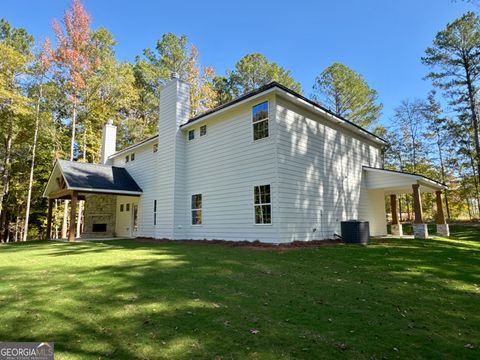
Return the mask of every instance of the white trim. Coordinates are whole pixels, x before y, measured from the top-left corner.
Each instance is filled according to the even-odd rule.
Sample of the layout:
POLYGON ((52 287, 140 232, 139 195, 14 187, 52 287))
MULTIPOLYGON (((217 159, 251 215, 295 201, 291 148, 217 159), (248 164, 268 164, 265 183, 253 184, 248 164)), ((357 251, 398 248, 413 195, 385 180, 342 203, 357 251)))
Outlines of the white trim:
MULTIPOLYGON (((255 226, 272 226, 273 224, 273 213, 272 192, 272 186, 270 182, 269 184, 255 185, 254 184, 253 199, 253 222, 255 226), (269 186, 270 192, 270 202, 268 203, 262 203, 256 204, 255 201, 255 189, 256 187, 260 187, 263 186, 269 186), (270 208, 270 223, 256 223, 256 212, 255 210, 256 206, 264 206, 269 204, 270 208)), ((260 198, 261 196, 261 191, 260 193, 260 198)))
POLYGON ((108 157, 107 159, 112 159, 120 155, 130 151, 137 148, 137 147, 148 144, 156 140, 158 141, 158 134, 155 135, 149 139, 146 139, 141 141, 136 144, 131 145, 121 150, 120 150, 113 154, 108 157))
POLYGON ((186 130, 192 127, 202 123, 210 118, 228 111, 237 106, 247 103, 271 93, 275 93, 284 97, 288 100, 295 101, 304 108, 310 109, 320 114, 329 120, 363 137, 383 146, 387 146, 388 142, 380 139, 363 128, 358 128, 352 124, 328 112, 317 106, 312 105, 304 100, 293 95, 277 87, 273 87, 269 89, 219 110, 213 112, 193 122, 184 124, 180 127, 182 130, 186 130))
POLYGON ((427 178, 421 175, 415 174, 411 174, 400 172, 394 171, 390 171, 386 169, 373 168, 369 167, 363 166, 363 170, 375 172, 392 175, 394 176, 396 175, 412 179, 419 182, 428 187, 432 187, 436 189, 448 189, 448 186, 427 178))
POLYGON ((202 226, 204 223, 203 202, 203 193, 195 193, 190 195, 190 225, 193 226, 202 226), (200 195, 201 199, 201 207, 199 208, 193 208, 192 205, 193 196, 197 196, 195 195, 200 195), (201 222, 197 224, 193 224, 193 218, 192 216, 194 211, 200 211, 201 213, 201 222))
POLYGON ((270 133, 271 129, 270 124, 270 102, 268 99, 266 100, 252 105, 250 110, 251 126, 252 139, 253 143, 255 143, 270 138, 270 133), (253 117, 253 111, 254 107, 262 104, 266 103, 267 105, 267 117, 263 119, 259 120, 254 120, 253 117), (255 139, 255 132, 254 128, 255 124, 259 124, 266 121, 267 123, 267 129, 268 135, 264 137, 257 139, 255 139))
POLYGON ((131 191, 119 190, 99 189, 94 188, 94 189, 90 188, 70 187, 66 189, 80 192, 99 193, 105 193, 121 195, 127 195, 140 196, 144 193, 143 192, 131 191))
POLYGON ((350 123, 322 109, 309 103, 304 100, 293 95, 279 88, 274 88, 276 92, 290 100, 291 98, 305 108, 313 109, 313 110, 327 118, 334 123, 341 125, 345 128, 349 130, 373 141, 384 146, 388 146, 388 143, 367 132, 368 131, 362 128, 358 128, 350 123))
POLYGON ((181 126, 180 129, 185 130, 198 125, 211 118, 230 110, 234 107, 245 104, 261 97, 263 97, 275 91, 276 88, 274 87, 253 96, 247 98, 241 101, 237 102, 219 110, 213 112, 197 120, 190 123, 187 123, 181 126))

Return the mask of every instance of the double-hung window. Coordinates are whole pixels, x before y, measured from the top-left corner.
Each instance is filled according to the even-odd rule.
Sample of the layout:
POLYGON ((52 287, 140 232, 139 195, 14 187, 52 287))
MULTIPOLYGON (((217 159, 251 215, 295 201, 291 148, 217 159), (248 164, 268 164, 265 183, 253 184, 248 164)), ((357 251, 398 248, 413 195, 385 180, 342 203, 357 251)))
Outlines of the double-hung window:
POLYGON ((270 185, 261 185, 254 187, 254 204, 255 220, 255 224, 271 224, 272 220, 271 194, 270 189, 270 185))
POLYGON ((202 194, 194 194, 196 195, 192 195, 191 202, 192 226, 193 225, 198 225, 202 224, 202 194))
POLYGON ((252 111, 253 135, 253 140, 258 140, 269 137, 269 122, 268 120, 269 116, 268 101, 253 106, 252 111))
POLYGON ((193 129, 194 130, 189 130, 188 135, 188 139, 189 141, 194 140, 195 136, 195 130, 193 129))
POLYGON ((200 136, 205 136, 207 133, 207 125, 204 125, 200 127, 200 136))

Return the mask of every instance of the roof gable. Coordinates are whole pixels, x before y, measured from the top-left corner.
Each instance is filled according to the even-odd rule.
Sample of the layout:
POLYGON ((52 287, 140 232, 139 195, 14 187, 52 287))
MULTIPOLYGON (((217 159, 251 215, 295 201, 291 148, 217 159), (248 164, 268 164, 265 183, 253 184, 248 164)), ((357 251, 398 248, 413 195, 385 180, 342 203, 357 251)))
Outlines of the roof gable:
POLYGON ((57 178, 59 175, 63 176, 66 185, 66 189, 87 192, 122 194, 140 195, 142 190, 128 172, 125 168, 106 165, 84 163, 61 160, 57 161, 47 184, 44 194, 46 196, 58 187, 57 178))

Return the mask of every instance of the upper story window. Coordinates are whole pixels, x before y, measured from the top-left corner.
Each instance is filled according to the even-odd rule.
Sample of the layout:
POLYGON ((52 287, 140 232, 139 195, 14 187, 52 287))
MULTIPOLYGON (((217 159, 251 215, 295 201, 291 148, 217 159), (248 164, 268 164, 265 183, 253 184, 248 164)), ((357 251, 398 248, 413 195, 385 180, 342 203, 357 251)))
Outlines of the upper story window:
POLYGON ((193 140, 195 136, 195 130, 190 130, 188 133, 188 140, 193 140))
POLYGON ((191 202, 192 223, 194 225, 198 225, 202 224, 202 194, 194 194, 196 195, 192 195, 191 202))
POLYGON ((129 212, 130 210, 130 203, 127 203, 126 206, 126 211, 129 212))
POLYGON ((125 162, 128 163, 130 158, 128 154, 125 158, 125 162))
POLYGON ((124 210, 124 204, 120 204, 120 212, 123 212, 124 210))
POLYGON ((135 153, 132 153, 130 157, 130 160, 133 161, 135 160, 135 153))
POLYGON ((253 136, 254 140, 257 140, 265 138, 269 136, 269 129, 268 118, 269 116, 268 101, 267 101, 254 106, 253 105, 252 112, 253 132, 253 136))
POLYGON ((200 136, 205 136, 207 133, 207 125, 204 125, 200 127, 200 136))
POLYGON ((271 201, 270 185, 262 185, 254 187, 254 202, 255 220, 255 224, 271 224, 272 220, 271 201))
POLYGON ((153 153, 156 153, 158 150, 158 143, 157 143, 153 145, 153 153))

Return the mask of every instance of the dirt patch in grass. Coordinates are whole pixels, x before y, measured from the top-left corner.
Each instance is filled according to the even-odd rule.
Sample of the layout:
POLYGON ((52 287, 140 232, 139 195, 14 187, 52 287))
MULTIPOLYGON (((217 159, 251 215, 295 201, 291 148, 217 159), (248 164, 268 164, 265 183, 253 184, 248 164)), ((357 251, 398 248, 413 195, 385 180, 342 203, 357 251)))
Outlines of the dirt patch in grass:
POLYGON ((200 245, 218 245, 228 247, 239 247, 257 250, 262 250, 279 251, 309 248, 331 246, 335 246, 343 244, 345 243, 340 240, 333 239, 304 241, 295 241, 288 243, 275 244, 256 241, 238 241, 216 240, 173 240, 165 239, 143 238, 136 238, 135 241, 147 243, 155 243, 159 244, 170 243, 180 243, 200 245))

